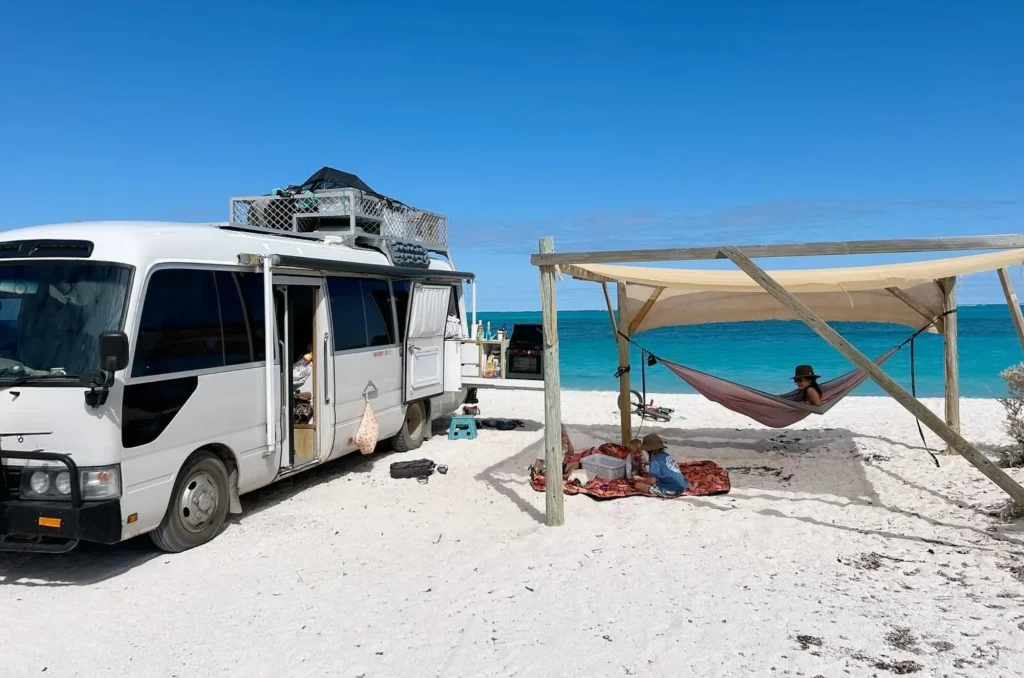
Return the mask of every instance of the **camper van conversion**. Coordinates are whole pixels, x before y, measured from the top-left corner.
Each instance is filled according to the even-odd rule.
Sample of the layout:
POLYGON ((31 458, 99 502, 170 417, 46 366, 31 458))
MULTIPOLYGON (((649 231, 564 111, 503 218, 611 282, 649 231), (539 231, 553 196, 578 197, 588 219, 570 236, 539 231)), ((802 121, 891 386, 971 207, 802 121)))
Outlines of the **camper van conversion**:
POLYGON ((222 225, 122 222, 76 223, 11 230, 0 234, 0 550, 62 552, 83 540, 110 544, 147 532, 163 550, 177 553, 215 537, 229 512, 241 512, 239 496, 357 449, 356 435, 368 403, 379 425, 379 436, 400 451, 416 448, 429 433, 431 420, 455 411, 464 400, 459 339, 468 335, 461 283, 473 275, 457 271, 447 249, 447 221, 357 186, 322 183, 318 186, 280 191, 273 195, 232 200, 232 221, 222 225), (456 315, 462 331, 450 329, 456 315))

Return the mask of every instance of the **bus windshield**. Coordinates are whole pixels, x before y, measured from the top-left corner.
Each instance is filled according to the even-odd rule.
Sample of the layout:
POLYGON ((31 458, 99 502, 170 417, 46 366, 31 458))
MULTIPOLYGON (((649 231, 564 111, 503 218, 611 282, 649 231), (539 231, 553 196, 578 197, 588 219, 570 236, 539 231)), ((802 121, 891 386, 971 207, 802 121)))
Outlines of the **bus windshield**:
POLYGON ((99 368, 98 355, 98 339, 100 332, 120 330, 131 271, 128 267, 84 262, 49 261, 45 262, 0 262, 0 382, 46 376, 75 378, 99 368))

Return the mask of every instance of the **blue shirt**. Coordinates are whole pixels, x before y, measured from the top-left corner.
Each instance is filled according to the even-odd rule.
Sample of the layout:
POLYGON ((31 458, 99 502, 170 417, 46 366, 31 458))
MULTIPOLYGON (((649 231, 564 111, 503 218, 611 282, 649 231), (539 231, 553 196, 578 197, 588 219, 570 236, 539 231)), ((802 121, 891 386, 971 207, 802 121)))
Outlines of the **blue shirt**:
POLYGON ((671 493, 679 493, 685 491, 688 487, 688 482, 681 472, 674 458, 665 451, 650 454, 649 474, 657 479, 657 486, 664 491, 671 493))

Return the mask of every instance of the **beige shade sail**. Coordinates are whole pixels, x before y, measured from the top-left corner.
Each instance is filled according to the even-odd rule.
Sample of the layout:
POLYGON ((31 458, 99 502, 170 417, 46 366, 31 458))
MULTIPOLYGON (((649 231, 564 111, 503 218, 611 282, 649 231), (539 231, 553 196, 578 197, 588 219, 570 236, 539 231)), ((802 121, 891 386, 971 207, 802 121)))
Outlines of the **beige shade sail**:
MULTIPOLYGON (((909 263, 842 268, 768 271, 770 275, 824 320, 892 323, 919 328, 942 314, 943 296, 937 280, 1004 268, 1024 263, 1024 248, 1006 251, 909 263), (892 289, 900 291, 910 300, 901 299, 892 289)), ((668 326, 778 319, 789 320, 795 317, 743 272, 738 270, 703 270, 596 264, 560 265, 561 272, 580 280, 626 284, 626 299, 620 310, 628 327, 656 290, 663 289, 634 332, 668 326)))

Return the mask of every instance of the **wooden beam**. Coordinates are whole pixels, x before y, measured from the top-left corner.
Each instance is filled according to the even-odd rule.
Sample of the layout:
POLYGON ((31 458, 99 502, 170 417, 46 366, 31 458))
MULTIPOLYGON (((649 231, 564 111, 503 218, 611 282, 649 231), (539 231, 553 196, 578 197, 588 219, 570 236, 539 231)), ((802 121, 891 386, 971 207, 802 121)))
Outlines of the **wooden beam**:
MULTIPOLYGON (((742 251, 752 258, 845 255, 947 251, 973 251, 1024 248, 1024 235, 1008 235, 978 236, 887 240, 839 241, 811 243, 771 244, 741 246, 742 251)), ((579 264, 703 260, 725 258, 720 246, 710 247, 600 251, 533 255, 530 260, 533 265, 579 264)))
MULTIPOLYGON (((947 278, 939 281, 939 285, 943 292, 943 311, 949 313, 944 318, 944 366, 945 384, 944 399, 945 419, 948 426, 958 433, 961 433, 959 378, 957 306, 956 295, 956 278, 947 278)), ((948 446, 947 453, 956 455, 957 451, 953 446, 948 446)))
POLYGON ((644 319, 657 300, 664 291, 665 287, 657 287, 652 293, 636 315, 629 324, 627 335, 632 336, 644 319))
MULTIPOLYGON (((563 453, 561 439, 562 424, 561 420, 559 354, 555 276, 555 266, 540 266, 540 282, 542 302, 544 394, 544 432, 546 487, 546 524, 551 527, 564 525, 563 453)), ((539 252, 549 253, 554 251, 554 242, 552 237, 544 237, 539 240, 539 252)))
POLYGON ((616 322, 615 315, 609 293, 607 283, 601 283, 602 289, 605 299, 612 330, 612 337, 617 340, 618 336, 618 330, 616 322))
POLYGON ((619 329, 616 335, 618 345, 619 391, 620 429, 621 444, 626 446, 631 438, 630 375, 628 370, 630 362, 629 342, 620 334, 628 334, 624 316, 624 311, 627 297, 626 292, 626 285, 622 283, 617 283, 617 301, 619 329))
POLYGON ((857 349, 736 247, 723 247, 722 252, 766 291, 807 325, 851 362, 870 376, 877 384, 930 429, 1008 494, 1019 504, 1024 506, 1024 488, 986 457, 925 405, 905 390, 866 356, 857 349))
POLYGON ((1024 317, 1012 283, 1008 269, 1003 268, 998 270, 998 273, 1005 297, 1018 338, 1024 349, 1024 317))
POLYGON ((944 332, 944 324, 943 319, 936 317, 941 314, 933 312, 901 289, 896 287, 888 287, 886 290, 920 315, 940 332, 944 332))

